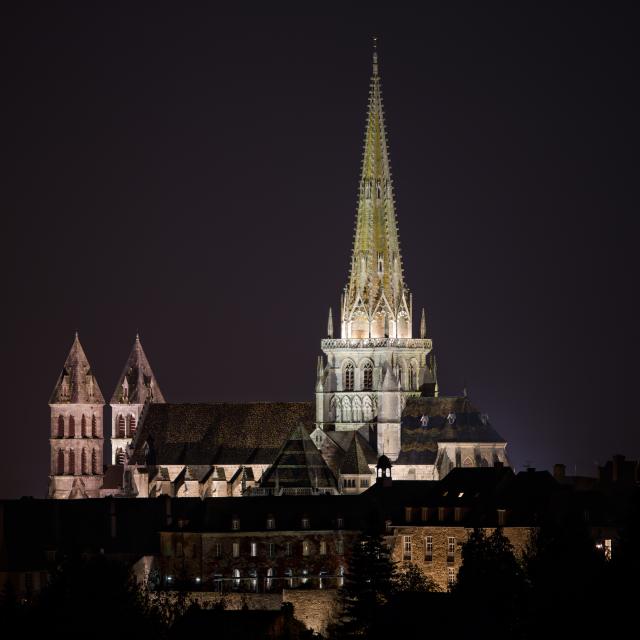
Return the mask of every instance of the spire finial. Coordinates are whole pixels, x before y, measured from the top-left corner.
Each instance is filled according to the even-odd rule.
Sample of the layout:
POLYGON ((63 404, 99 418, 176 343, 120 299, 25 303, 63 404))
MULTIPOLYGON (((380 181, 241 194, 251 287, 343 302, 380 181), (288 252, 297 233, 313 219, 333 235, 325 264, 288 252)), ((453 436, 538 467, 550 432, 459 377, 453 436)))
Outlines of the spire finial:
POLYGON ((373 60, 373 75, 376 76, 378 75, 378 65, 377 42, 377 36, 373 35, 373 54, 372 58, 373 60))
POLYGON ((333 320, 332 313, 332 307, 329 307, 328 319, 327 330, 327 334, 329 338, 333 338, 334 334, 333 320))
POLYGON ((422 309, 420 325, 420 338, 424 340, 427 336, 426 317, 425 309, 423 307, 422 309))

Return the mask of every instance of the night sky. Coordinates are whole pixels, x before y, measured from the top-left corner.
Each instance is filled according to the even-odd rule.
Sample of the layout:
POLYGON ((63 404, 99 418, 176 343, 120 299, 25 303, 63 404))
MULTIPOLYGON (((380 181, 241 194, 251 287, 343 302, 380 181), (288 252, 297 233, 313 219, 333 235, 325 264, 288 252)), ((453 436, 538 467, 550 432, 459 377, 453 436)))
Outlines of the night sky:
POLYGON ((3 279, 0 497, 45 496, 49 469, 49 397, 77 329, 105 398, 109 400, 137 331, 168 401, 313 400, 317 356, 330 304, 336 313, 349 266, 371 64, 371 35, 378 33, 383 91, 406 280, 418 310, 425 305, 438 359, 441 394, 459 394, 466 382, 471 399, 509 442, 508 451, 516 467, 550 468, 556 461, 587 475, 614 453, 640 457, 638 317, 638 17, 627 4, 548 3, 437 3, 419 13, 368 3, 352 13, 223 13, 209 3, 3 3, 1 22, 3 279))

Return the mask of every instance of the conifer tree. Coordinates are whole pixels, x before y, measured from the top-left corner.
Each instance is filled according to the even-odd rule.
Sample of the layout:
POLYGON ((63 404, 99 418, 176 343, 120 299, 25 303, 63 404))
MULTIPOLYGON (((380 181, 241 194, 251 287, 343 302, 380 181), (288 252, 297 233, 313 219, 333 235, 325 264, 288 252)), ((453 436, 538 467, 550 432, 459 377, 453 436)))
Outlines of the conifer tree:
POLYGON ((370 531, 361 535, 354 544, 350 555, 344 584, 340 591, 341 601, 341 613, 337 622, 330 630, 331 637, 336 639, 368 638, 381 609, 387 602, 392 591, 395 569, 388 550, 380 534, 376 531, 370 531))

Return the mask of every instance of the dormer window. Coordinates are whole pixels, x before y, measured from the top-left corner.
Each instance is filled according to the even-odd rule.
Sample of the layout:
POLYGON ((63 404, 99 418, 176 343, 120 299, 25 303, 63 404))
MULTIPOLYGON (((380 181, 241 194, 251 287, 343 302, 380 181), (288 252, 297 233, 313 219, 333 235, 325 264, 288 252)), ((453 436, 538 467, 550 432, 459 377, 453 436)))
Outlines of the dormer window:
POLYGON ((305 517, 303 518, 302 519, 301 524, 303 529, 309 529, 310 527, 310 522, 309 518, 305 517))
POLYGON ((426 427, 428 426, 429 422, 429 417, 425 415, 422 415, 420 419, 420 422, 421 426, 426 427))
POLYGON ((338 517, 336 521, 336 525, 338 529, 339 529, 343 528, 344 524, 344 520, 342 517, 338 517))
POLYGON ((235 530, 239 530, 240 528, 240 522, 239 518, 235 517, 232 520, 232 529, 235 530))
POLYGON ((275 529, 275 518, 271 516, 270 515, 267 519, 266 526, 267 524, 267 529, 271 530, 275 529))

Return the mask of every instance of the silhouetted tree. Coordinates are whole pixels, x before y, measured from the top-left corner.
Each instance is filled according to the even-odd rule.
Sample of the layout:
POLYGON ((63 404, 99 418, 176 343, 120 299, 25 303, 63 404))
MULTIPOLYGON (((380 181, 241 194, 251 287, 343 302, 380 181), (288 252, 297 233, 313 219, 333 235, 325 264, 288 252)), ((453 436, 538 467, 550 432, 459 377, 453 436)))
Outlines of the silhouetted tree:
POLYGON ((454 597, 470 615, 465 622, 471 629, 476 622, 478 615, 482 615, 485 624, 498 623, 501 628, 513 634, 521 627, 523 610, 526 596, 527 586, 524 572, 510 542, 504 535, 501 528, 498 528, 488 537, 482 529, 474 529, 462 549, 462 564, 459 569, 457 579, 451 590, 454 597))
POLYGON ((340 590, 341 611, 338 621, 329 629, 331 637, 337 639, 368 638, 370 630, 375 624, 378 616, 387 602, 393 588, 394 564, 379 532, 373 530, 360 536, 353 546, 349 560, 344 586, 340 590))
POLYGON ((396 572, 393 583, 394 592, 399 593, 415 593, 436 592, 440 590, 434 581, 423 573, 421 569, 414 563, 409 563, 403 570, 396 572))

